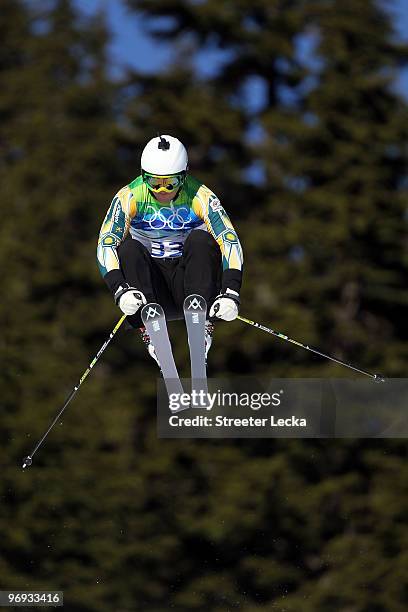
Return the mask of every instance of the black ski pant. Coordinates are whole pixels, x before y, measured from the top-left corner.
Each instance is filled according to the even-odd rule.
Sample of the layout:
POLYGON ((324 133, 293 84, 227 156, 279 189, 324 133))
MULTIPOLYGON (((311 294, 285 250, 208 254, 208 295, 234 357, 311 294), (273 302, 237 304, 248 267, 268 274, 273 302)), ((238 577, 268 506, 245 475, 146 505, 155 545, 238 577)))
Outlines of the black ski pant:
MULTIPOLYGON (((125 240, 118 248, 118 253, 121 270, 127 283, 143 292, 148 302, 157 302, 163 307, 167 320, 183 319, 183 300, 190 294, 197 293, 205 298, 209 309, 215 298, 220 293, 222 272, 221 252, 218 245, 214 239, 208 232, 201 230, 193 230, 187 238, 184 244, 182 257, 173 258, 153 258, 143 244, 129 236, 125 240)), ((135 314, 127 318, 132 327, 138 328, 143 325, 139 311, 135 314)))

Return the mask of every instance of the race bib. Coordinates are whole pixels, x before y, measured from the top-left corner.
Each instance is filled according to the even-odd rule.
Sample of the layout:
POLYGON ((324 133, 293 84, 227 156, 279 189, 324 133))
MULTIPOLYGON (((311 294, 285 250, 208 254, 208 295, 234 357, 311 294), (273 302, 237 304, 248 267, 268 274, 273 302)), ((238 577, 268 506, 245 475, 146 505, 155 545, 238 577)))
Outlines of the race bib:
POLYGON ((182 254, 183 246, 183 242, 163 241, 160 242, 156 241, 151 241, 151 253, 153 257, 157 258, 180 257, 182 254))

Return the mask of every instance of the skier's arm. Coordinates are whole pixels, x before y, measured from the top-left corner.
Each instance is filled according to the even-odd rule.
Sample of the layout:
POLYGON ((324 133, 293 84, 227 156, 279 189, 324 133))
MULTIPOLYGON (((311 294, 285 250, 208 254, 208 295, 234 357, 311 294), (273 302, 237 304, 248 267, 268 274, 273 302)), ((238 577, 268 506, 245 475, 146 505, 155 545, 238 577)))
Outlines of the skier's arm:
POLYGON ((125 286, 126 282, 120 268, 119 258, 117 252, 118 247, 126 237, 128 233, 131 220, 136 213, 136 205, 132 194, 128 188, 123 188, 115 196, 107 212, 100 231, 97 250, 97 259, 100 272, 109 288, 114 295, 120 286, 125 286))
POLYGON ((235 291, 239 294, 242 282, 243 260, 243 255, 242 248, 235 230, 226 212, 217 197, 211 192, 204 187, 197 193, 193 203, 193 210, 205 222, 207 229, 217 242, 221 250, 223 271, 221 293, 226 293, 228 289, 235 291))

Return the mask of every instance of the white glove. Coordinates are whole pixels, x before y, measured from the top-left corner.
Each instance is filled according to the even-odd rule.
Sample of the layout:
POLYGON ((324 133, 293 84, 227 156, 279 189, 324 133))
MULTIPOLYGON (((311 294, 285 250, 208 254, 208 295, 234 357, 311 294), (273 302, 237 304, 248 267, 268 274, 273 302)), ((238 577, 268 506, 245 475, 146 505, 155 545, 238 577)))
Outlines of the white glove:
POLYGON ((211 317, 216 317, 223 320, 228 321, 234 320, 238 316, 238 312, 239 294, 233 290, 227 289, 225 293, 218 296, 214 302, 210 310, 209 315, 211 317), (229 294, 234 297, 228 297, 228 293, 229 294))
POLYGON ((125 285, 118 288, 115 294, 115 301, 124 314, 129 315, 134 315, 139 309, 142 305, 148 303, 143 293, 132 287, 125 285))

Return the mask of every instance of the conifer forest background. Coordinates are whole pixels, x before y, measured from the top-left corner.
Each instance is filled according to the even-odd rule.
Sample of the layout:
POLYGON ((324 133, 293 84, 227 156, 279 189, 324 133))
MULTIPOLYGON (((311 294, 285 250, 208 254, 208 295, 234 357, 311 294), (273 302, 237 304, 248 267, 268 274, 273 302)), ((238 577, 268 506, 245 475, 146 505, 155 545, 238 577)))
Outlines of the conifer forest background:
MULTIPOLYGON (((238 231, 246 255, 241 314, 334 355, 390 377, 405 377, 408 363, 407 304, 407 101, 394 84, 408 60, 408 48, 396 34, 389 0, 122 0, 129 13, 143 17, 146 32, 159 44, 165 40, 174 55, 169 67, 152 74, 132 68, 114 75, 109 64, 110 29, 102 12, 87 17, 69 0, 0 0, 0 249, 1 253, 0 540, 0 589, 64 590, 66 609, 78 612, 189 611, 404 612, 408 596, 408 484, 407 447, 405 439, 175 440, 156 438, 156 367, 134 331, 120 331, 27 471, 21 470, 21 458, 30 451, 121 315, 96 267, 96 242, 101 222, 115 192, 138 175, 142 146, 158 131, 178 136, 189 149, 191 172, 217 193, 238 231), (197 71, 197 60, 205 49, 221 52, 223 60, 214 71, 197 71)), ((217 327, 209 361, 210 376, 331 377, 350 375, 338 366, 236 321, 217 327)), ((188 353, 183 323, 168 324, 180 373, 189 376, 188 353)))

